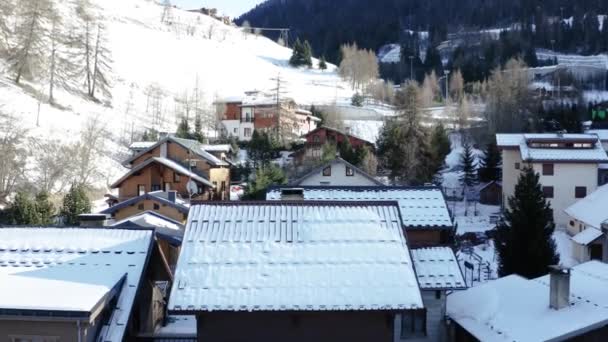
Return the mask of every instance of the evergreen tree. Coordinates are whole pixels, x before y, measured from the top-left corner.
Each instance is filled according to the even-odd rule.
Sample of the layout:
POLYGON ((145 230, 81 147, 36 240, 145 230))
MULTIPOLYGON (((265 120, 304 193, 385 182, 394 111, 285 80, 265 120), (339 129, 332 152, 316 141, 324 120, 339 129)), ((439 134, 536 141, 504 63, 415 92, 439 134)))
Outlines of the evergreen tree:
POLYGON ((268 134, 265 132, 260 133, 256 130, 253 131, 251 139, 249 143, 249 158, 254 162, 254 168, 263 167, 269 164, 274 150, 273 143, 270 138, 268 134))
POLYGON ((337 148, 341 158, 352 164, 356 166, 361 166, 362 162, 366 156, 366 150, 362 148, 357 149, 353 148, 348 137, 344 134, 343 140, 338 143, 337 148))
POLYGON ((192 138, 196 140, 201 143, 204 143, 205 138, 203 133, 202 130, 202 123, 201 116, 197 114, 195 121, 194 134, 193 132, 192 138))
POLYGON ((527 278, 534 278, 544 275, 549 271, 548 266, 557 264, 559 260, 555 242, 552 237, 555 226, 553 219, 553 210, 544 195, 539 180, 539 176, 530 168, 525 168, 519 177, 513 196, 508 199, 508 208, 505 212, 503 221, 500 222, 496 229, 495 243, 499 259, 499 273, 501 277, 513 274, 518 274, 527 278))
POLYGON ((38 224, 42 226, 47 226, 52 224, 52 217, 54 213, 54 206, 50 201, 48 192, 44 191, 40 191, 36 196, 35 201, 35 209, 37 213, 38 224))
POLYGON ((463 146, 463 151, 461 155, 460 161, 462 168, 463 173, 460 177, 460 181, 462 185, 466 187, 475 185, 477 181, 477 175, 474 155, 473 154, 472 146, 467 142, 463 146))
POLYGON ((191 138, 191 134, 190 127, 188 120, 184 117, 184 119, 183 117, 178 125, 176 135, 178 138, 189 139, 191 138))
POLYGON ((432 181, 433 179, 435 165, 433 161, 432 151, 429 145, 429 131, 420 123, 421 106, 420 91, 415 82, 409 82, 404 88, 396 93, 395 102, 400 114, 394 119, 387 121, 382 128, 378 141, 378 153, 384 168, 390 170, 390 179, 393 184, 420 185, 432 181))
POLYGON ((39 222, 39 218, 37 213, 35 204, 28 195, 24 192, 18 192, 15 197, 11 205, 9 212, 10 222, 15 225, 35 225, 39 222))
POLYGON ((305 41, 303 44, 298 38, 294 44, 292 55, 289 62, 290 65, 296 67, 303 66, 305 65, 311 67, 312 65, 312 49, 308 41, 305 41))
POLYGON ((324 56, 321 56, 320 61, 319 59, 319 64, 318 66, 320 70, 326 70, 327 68, 327 64, 324 56))
POLYGON ((302 56, 304 64, 305 65, 309 66, 307 67, 312 67, 312 49, 310 43, 306 40, 304 43, 303 48, 303 52, 302 56))
POLYGON ((430 45, 426 52, 426 56, 424 64, 425 73, 431 73, 433 70, 437 76, 443 74, 443 65, 440 53, 436 48, 437 47, 430 45))
POLYGON ((435 173, 439 172, 443 168, 445 164, 445 160, 447 156, 451 151, 451 144, 448 135, 443 125, 440 121, 435 127, 431 135, 431 140, 430 145, 432 152, 435 173))
POLYGON ((64 218, 64 223, 67 225, 78 225, 79 221, 78 217, 80 214, 91 213, 91 204, 89 199, 86 194, 84 186, 79 184, 73 184, 68 193, 65 195, 60 213, 64 218))
POLYGON ((501 160, 501 155, 495 142, 493 141, 488 143, 484 152, 484 156, 480 163, 480 166, 478 171, 479 181, 484 182, 498 181, 500 178, 500 171, 499 167, 501 160))
POLYGON ((267 188, 272 185, 283 185, 287 183, 287 178, 281 168, 274 164, 269 164, 269 165, 256 169, 256 176, 254 181, 250 183, 246 191, 245 198, 251 200, 264 200, 266 195, 267 188))

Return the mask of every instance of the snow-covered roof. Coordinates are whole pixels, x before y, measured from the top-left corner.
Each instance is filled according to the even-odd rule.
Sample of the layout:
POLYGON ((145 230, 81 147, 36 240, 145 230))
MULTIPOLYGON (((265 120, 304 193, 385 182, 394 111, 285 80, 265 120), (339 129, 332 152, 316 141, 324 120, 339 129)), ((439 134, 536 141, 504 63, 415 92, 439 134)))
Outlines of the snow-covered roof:
POLYGON ((570 306, 559 310, 551 309, 549 305, 549 275, 531 280, 515 275, 505 277, 459 292, 452 293, 447 300, 447 312, 449 316, 480 341, 559 341, 566 340, 602 326, 608 323, 608 297, 605 292, 608 287, 608 265, 597 261, 592 261, 573 267, 571 272, 570 289, 570 306))
POLYGON ((590 129, 592 130, 588 130, 584 133, 590 134, 593 134, 598 136, 601 141, 608 141, 608 129, 590 129))
POLYGON ((608 184, 599 187, 595 191, 566 208, 565 211, 569 216, 577 220, 585 223, 587 225, 599 229, 601 228, 601 223, 608 220, 608 211, 606 210, 608 201, 608 184))
POLYGON ((496 134, 497 145, 502 148, 511 148, 515 149, 519 148, 522 160, 534 162, 584 162, 595 163, 608 162, 608 157, 597 136, 593 134, 556 134, 549 133, 545 134, 496 134), (531 146, 531 142, 538 143, 551 143, 555 142, 564 143, 594 143, 592 148, 541 147, 535 147, 531 146))
POLYGON ((145 211, 134 216, 126 218, 120 221, 116 222, 111 225, 113 227, 126 227, 135 226, 143 228, 156 228, 167 229, 177 231, 183 230, 184 226, 179 222, 170 218, 160 214, 153 211, 145 211))
POLYGON ((398 206, 393 202, 361 203, 357 202, 323 203, 293 202, 205 203, 201 202, 191 208, 168 308, 171 313, 193 313, 203 311, 313 311, 402 310, 423 308, 422 301, 407 244, 401 227, 398 206))
POLYGON ((427 248, 412 249, 412 257, 418 280, 419 285, 422 290, 437 289, 462 289, 466 288, 466 283, 453 250, 448 247, 433 247, 427 248))
POLYGON ((134 167, 127 173, 113 184, 112 183, 111 188, 115 188, 119 187, 122 183, 136 173, 153 163, 161 164, 184 176, 188 177, 193 180, 206 185, 210 187, 214 188, 214 185, 208 180, 202 176, 189 170, 181 164, 177 162, 167 158, 157 157, 152 157, 134 167))
POLYGON ((183 213, 187 213, 189 209, 189 204, 178 196, 177 195, 175 201, 169 200, 167 192, 159 191, 155 191, 146 193, 137 197, 134 197, 119 203, 115 205, 100 211, 100 214, 111 214, 119 210, 138 203, 144 200, 150 200, 157 201, 164 205, 167 205, 174 208, 183 213))
POLYGON ((232 146, 229 144, 219 144, 215 145, 202 145, 203 150, 207 151, 208 152, 223 152, 228 153, 232 152, 232 146))
POLYGON ((137 150, 146 149, 156 144, 158 142, 154 141, 142 141, 138 142, 134 142, 128 147, 133 150, 137 150))
POLYGON ((297 186, 301 184, 310 178, 318 175, 324 169, 329 166, 332 166, 338 164, 342 164, 352 169, 355 175, 362 177, 368 180, 370 184, 374 184, 379 186, 383 186, 384 184, 366 172, 345 160, 337 156, 336 158, 326 163, 320 165, 307 172, 300 176, 296 179, 291 181, 289 185, 297 186))
MULTIPOLYGON (((440 228, 451 229, 453 225, 446 201, 440 188, 436 187, 405 187, 383 186, 306 186, 298 188, 303 190, 304 201, 398 201, 403 224, 407 229, 424 228, 440 228)), ((283 189, 295 188, 290 186, 268 188, 266 200, 281 200, 283 189)))
POLYGON ((588 245, 603 236, 603 234, 601 230, 595 228, 589 227, 578 233, 572 237, 572 240, 578 244, 583 245, 588 245))
POLYGON ((61 317, 63 311, 90 315, 99 302, 114 292, 118 295, 117 304, 108 322, 102 322, 101 341, 122 341, 141 277, 147 261, 152 241, 152 231, 137 230, 78 228, 0 228, 0 309, 22 312, 39 311, 52 311, 54 316, 61 317))
POLYGON ((135 160, 141 156, 153 150, 159 146, 168 142, 174 142, 191 151, 200 157, 204 159, 212 165, 217 166, 228 166, 229 164, 221 160, 205 150, 204 145, 195 140, 178 138, 173 136, 167 136, 154 144, 149 146, 145 149, 138 153, 132 156, 123 163, 127 164, 131 164, 135 160))
POLYGON ((154 334, 154 340, 157 341, 162 338, 167 342, 169 341, 174 342, 183 341, 187 338, 193 338, 196 342, 197 332, 196 317, 188 315, 169 315, 166 320, 166 325, 158 328, 154 334), (168 340, 173 338, 176 340, 168 340))

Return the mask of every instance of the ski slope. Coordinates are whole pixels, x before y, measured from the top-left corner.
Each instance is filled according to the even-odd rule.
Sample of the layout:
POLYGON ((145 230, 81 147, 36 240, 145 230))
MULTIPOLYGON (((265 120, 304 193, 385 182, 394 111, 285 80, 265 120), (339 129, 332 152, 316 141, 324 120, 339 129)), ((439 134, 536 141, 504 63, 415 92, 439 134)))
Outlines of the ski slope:
MULTIPOLYGON (((108 132, 107 149, 113 151, 125 148, 116 143, 122 138, 129 137, 132 130, 141 132, 148 127, 162 131, 174 131, 177 123, 175 98, 187 92, 192 93, 197 84, 204 102, 211 112, 214 99, 242 95, 244 91, 255 90, 269 91, 277 85, 272 79, 278 76, 284 81, 283 96, 293 97, 300 105, 321 104, 347 101, 353 93, 349 85, 341 81, 334 65, 328 65, 328 70, 323 71, 316 69, 317 59, 313 69, 293 68, 287 64, 292 51, 264 37, 244 33, 240 28, 228 25, 202 14, 173 9, 171 25, 161 23, 163 7, 151 0, 92 0, 104 17, 109 47, 112 53, 112 100, 105 99, 100 103, 56 89, 56 107, 46 104, 48 81, 44 80, 17 86, 5 72, 6 61, 0 60, 0 108, 5 112, 19 117, 31 136, 37 139, 59 139, 67 142, 77 140, 84 126, 93 118, 98 118, 108 132), (164 94, 162 101, 162 119, 160 123, 153 123, 145 90, 152 85, 160 87, 164 94)), ((100 168, 106 168, 105 177, 97 182, 102 187, 123 171, 117 160, 106 160, 100 163, 100 168)), ((66 24, 75 19, 65 0, 53 0, 61 11, 70 14, 63 17, 66 24)))

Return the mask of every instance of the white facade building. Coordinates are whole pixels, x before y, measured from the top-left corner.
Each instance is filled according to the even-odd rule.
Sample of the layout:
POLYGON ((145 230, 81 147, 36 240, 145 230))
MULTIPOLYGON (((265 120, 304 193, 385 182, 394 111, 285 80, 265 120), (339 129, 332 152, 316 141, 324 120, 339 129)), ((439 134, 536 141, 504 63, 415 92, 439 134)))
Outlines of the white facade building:
POLYGON ((586 134, 497 134, 497 145, 502 151, 503 201, 504 206, 508 205, 508 198, 512 196, 521 171, 527 166, 531 166, 540 177, 540 182, 547 198, 553 207, 555 224, 564 227, 568 224, 568 217, 564 210, 578 200, 598 189, 599 165, 603 163, 608 163, 608 157, 596 135, 586 134))
POLYGON ((600 187, 588 196, 568 207, 565 211, 569 217, 568 228, 570 235, 573 235, 572 240, 573 248, 572 255, 578 262, 585 262, 593 259, 598 260, 602 260, 603 256, 603 248, 605 237, 602 231, 602 223, 608 221, 608 184, 600 187))
POLYGON ((330 162, 316 168, 290 183, 290 185, 307 186, 382 186, 383 184, 362 170, 344 160, 344 159, 338 157, 330 162))

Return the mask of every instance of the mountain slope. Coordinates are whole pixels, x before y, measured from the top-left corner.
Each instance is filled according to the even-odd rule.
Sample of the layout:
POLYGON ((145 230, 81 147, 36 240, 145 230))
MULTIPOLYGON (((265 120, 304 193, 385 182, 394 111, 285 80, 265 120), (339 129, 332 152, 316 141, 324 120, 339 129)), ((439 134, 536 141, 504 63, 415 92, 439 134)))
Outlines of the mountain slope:
MULTIPOLYGON (((47 93, 48 81, 43 78, 17 87, 3 69, 7 62, 0 59, 0 107, 3 111, 20 117, 23 125, 29 129, 32 136, 41 139, 77 140, 82 129, 91 118, 98 118, 109 134, 106 138, 107 150, 116 151, 122 149, 116 142, 130 136, 131 128, 140 133, 147 128, 155 128, 161 131, 174 131, 180 114, 174 99, 188 93, 191 97, 197 82, 208 112, 212 112, 212 102, 217 98, 240 95, 245 91, 255 89, 266 91, 277 85, 270 79, 280 75, 285 82, 285 96, 292 96, 300 104, 323 103, 344 100, 352 95, 350 87, 342 82, 331 65, 327 71, 290 68, 287 63, 292 51, 266 38, 244 33, 237 27, 228 26, 205 15, 173 9, 171 26, 161 23, 163 8, 154 2, 146 0, 94 0, 105 20, 108 38, 108 46, 112 53, 112 99, 101 104, 71 93, 56 91, 57 106, 50 106, 42 101, 38 119, 38 98, 36 92, 47 93), (159 87, 164 93, 161 103, 162 119, 160 123, 153 122, 146 90, 152 85, 159 87)), ((112 180, 122 170, 115 157, 113 162, 102 161, 99 166, 105 169, 104 176, 95 182, 100 186, 112 180)), ((69 12, 67 1, 53 0, 64 12, 69 12)), ((68 23, 75 18, 67 16, 63 19, 68 23)))

